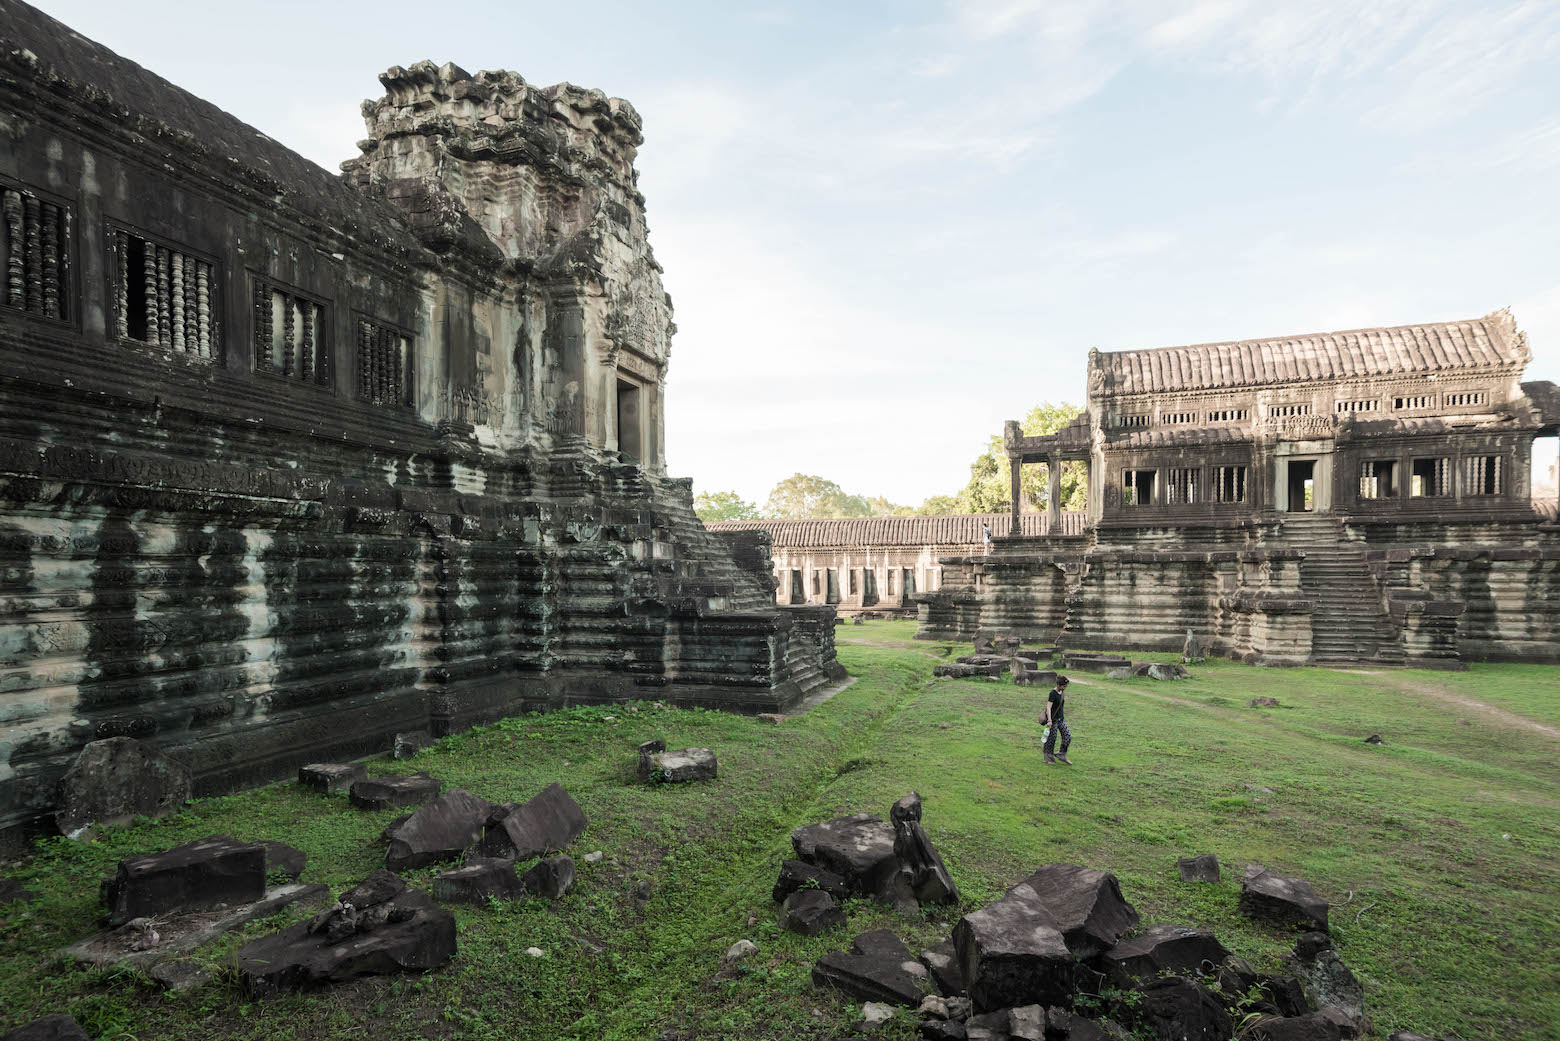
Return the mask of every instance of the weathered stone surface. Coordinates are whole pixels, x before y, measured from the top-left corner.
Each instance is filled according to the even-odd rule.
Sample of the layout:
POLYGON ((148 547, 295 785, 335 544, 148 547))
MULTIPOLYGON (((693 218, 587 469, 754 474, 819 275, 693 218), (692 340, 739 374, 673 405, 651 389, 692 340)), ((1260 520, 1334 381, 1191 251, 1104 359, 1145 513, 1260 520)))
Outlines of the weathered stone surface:
POLYGON ((1068 948, 1060 923, 1039 894, 1028 884, 1019 884, 995 902, 962 918, 955 929, 953 938, 974 1009, 982 1012, 1032 1003, 1069 1004, 1076 977, 1074 953, 1068 948))
POLYGON ((506 858, 520 862, 564 849, 584 832, 587 822, 583 811, 556 781, 524 804, 507 804, 491 812, 479 843, 479 851, 485 856, 506 858))
POLYGON ((1300 980, 1292 974, 1263 975, 1259 980, 1258 989, 1261 996, 1280 1017, 1295 1017, 1302 1016, 1312 1011, 1303 985, 1300 980))
POLYGON ((211 909, 226 905, 246 904, 260 899, 266 890, 266 848, 259 844, 238 842, 226 836, 212 836, 159 853, 127 858, 120 862, 114 879, 104 881, 103 891, 110 924, 118 925, 139 917, 211 909))
POLYGON ((841 901, 850 893, 844 878, 830 871, 799 860, 788 859, 783 862, 780 874, 772 891, 772 898, 779 903, 792 893, 805 888, 814 888, 829 894, 841 901))
POLYGON ((1051 669, 1039 669, 1034 661, 1020 656, 1012 659, 1011 669, 1013 682, 1018 685, 1023 685, 1048 688, 1054 686, 1058 673, 1051 669))
POLYGON ((1052 864, 1040 869, 1019 885, 1031 889, 1046 908, 1063 934, 1070 950, 1080 958, 1092 958, 1113 946, 1122 935, 1138 925, 1138 913, 1124 898, 1114 875, 1104 871, 1065 864, 1052 864))
POLYGON ((1275 708, 1280 707, 1280 703, 1278 699, 1273 697, 1258 697, 1249 700, 1247 703, 1249 707, 1268 708, 1275 708))
POLYGON ((1044 1007, 1036 1004, 998 1010, 984 1013, 971 1017, 966 1025, 970 1028, 977 1028, 1014 1041, 1044 1041, 1046 1028, 1046 1011, 1044 1007))
POLYGON ((527 895, 528 887, 516 873, 514 861, 495 858, 471 857, 458 868, 442 872, 433 879, 432 892, 435 899, 446 902, 484 903, 490 899, 522 899, 527 895))
POLYGON ((1305 881, 1279 875, 1259 865, 1247 865, 1238 904, 1241 910, 1250 916, 1308 929, 1327 931, 1329 906, 1305 881))
POLYGON ((267 878, 278 877, 295 882, 302 874, 307 864, 307 854, 296 848, 280 842, 263 839, 260 843, 265 849, 267 878))
POLYGON ((1331 1017, 1351 1037, 1364 1028, 1365 1002, 1365 987, 1339 957, 1326 933, 1312 932, 1298 938, 1292 955, 1284 956, 1283 963, 1303 985, 1308 1004, 1319 1011, 1334 1013, 1331 1017))
POLYGON ((576 869, 572 858, 564 853, 543 859, 528 869, 523 878, 527 891, 536 896, 546 899, 559 899, 571 888, 576 876, 576 869))
POLYGON ((323 793, 331 793, 348 790, 357 781, 367 779, 366 766, 358 761, 346 763, 317 763, 305 765, 299 769, 298 780, 301 785, 323 793))
POLYGON ((258 997, 369 975, 432 970, 446 962, 456 953, 456 928, 453 914, 437 906, 424 891, 403 888, 382 902, 362 903, 390 888, 382 878, 343 894, 334 912, 253 941, 235 954, 235 967, 246 991, 258 997))
POLYGON ((1223 998, 1227 1006, 1233 1007, 1245 998, 1253 987, 1259 983, 1261 976, 1246 959, 1232 955, 1224 960, 1215 973, 1218 991, 1223 998))
POLYGON ((966 994, 967 984, 963 974, 954 942, 951 938, 933 947, 922 952, 920 959, 927 969, 931 980, 940 994, 950 997, 966 994))
POLYGON ((57 785, 55 820, 61 834, 74 835, 93 823, 122 824, 137 816, 160 817, 179 811, 193 794, 192 771, 150 745, 128 737, 113 737, 86 744, 57 785))
POLYGON ((214 977, 213 971, 197 963, 187 961, 165 960, 153 965, 147 974, 166 990, 176 993, 181 993, 196 989, 209 983, 214 977))
POLYGON ((1104 674, 1115 668, 1131 668, 1133 664, 1130 659, 1118 655, 1100 654, 1081 652, 1063 652, 1057 668, 1062 671, 1080 671, 1104 674))
POLYGON ((1185 679, 1189 678, 1189 673, 1182 665, 1175 663, 1164 663, 1154 662, 1138 664, 1133 667, 1133 675, 1137 677, 1144 677, 1162 681, 1169 681, 1185 679))
POLYGON ((811 976, 816 985, 834 987, 863 1001, 875 1001, 912 1008, 917 1007, 927 992, 923 985, 925 970, 898 938, 886 929, 858 935, 849 952, 827 954, 815 964, 811 976))
POLYGON ((891 809, 894 833, 894 850, 898 863, 898 883, 904 893, 911 895, 918 903, 957 904, 960 892, 920 822, 922 809, 919 794, 912 792, 897 802, 891 809))
POLYGON ((656 754, 665 751, 666 747, 664 739, 652 739, 642 743, 637 747, 638 759, 637 773, 640 782, 648 782, 655 768, 651 758, 656 754))
POLYGON ((63 1014, 54 1014, 43 1017, 0 1036, 0 1041, 91 1041, 90 1037, 71 1016, 63 1014))
POLYGON ((1218 883, 1221 879, 1220 867, 1217 857, 1211 853, 1178 859, 1177 864, 1181 880, 1185 882, 1197 882, 1218 883))
POLYGON ((386 861, 388 870, 400 872, 455 858, 482 837, 485 824, 495 805, 460 788, 454 788, 423 805, 390 833, 386 861))
POLYGON ((782 903, 782 924, 788 930, 806 936, 814 936, 845 923, 845 916, 832 896, 819 890, 799 890, 787 896, 782 903))
POLYGON ((722 965, 728 967, 737 963, 758 952, 759 948, 751 940, 741 939, 732 944, 722 956, 722 965))
POLYGON ((661 783, 685 783, 695 781, 716 779, 718 769, 716 757, 712 750, 705 748, 687 748, 678 750, 657 752, 649 756, 649 771, 645 779, 657 780, 661 783))
POLYGON ((1168 974, 1191 976, 1213 974, 1230 954, 1210 931, 1169 924, 1155 924, 1137 936, 1120 941, 1104 955, 1107 971, 1122 986, 1168 974))
POLYGON ((394 737, 392 749, 393 758, 400 760, 412 758, 421 751, 432 746, 436 739, 425 729, 398 733, 394 737))
POLYGON ((344 907, 355 910, 361 910, 386 903, 409 888, 407 883, 398 876, 386 869, 381 868, 374 871, 361 882, 342 893, 337 902, 344 907))
POLYGON ((424 772, 414 774, 400 777, 384 776, 354 782, 350 787, 349 798, 352 804, 361 809, 380 810, 404 806, 416 805, 436 796, 444 784, 424 772))
POLYGON ((1187 629, 1182 652, 1182 661, 1189 664, 1203 662, 1206 658, 1206 652, 1202 641, 1191 629, 1187 629))
POLYGON ((885 892, 899 866, 894 847, 894 827, 875 816, 861 813, 799 828, 792 831, 792 843, 799 859, 824 868, 843 878, 852 893, 873 896, 885 892))
POLYGON ((1228 1012, 1205 987, 1196 982, 1178 978, 1154 980, 1140 988, 1140 1001, 1133 1010, 1135 1027, 1140 1031, 1161 1041, 1229 1041, 1233 1033, 1234 1025, 1228 1012))
POLYGON ((970 664, 950 663, 939 664, 933 667, 933 677, 959 679, 982 678, 998 678, 1009 669, 1009 659, 1003 659, 999 661, 986 664, 970 664))
POLYGON ((1341 1041, 1342 1035, 1338 1025, 1326 1017, 1316 1013, 1310 1013, 1296 1017, 1265 1017, 1252 1024, 1248 1036, 1255 1041, 1341 1041))

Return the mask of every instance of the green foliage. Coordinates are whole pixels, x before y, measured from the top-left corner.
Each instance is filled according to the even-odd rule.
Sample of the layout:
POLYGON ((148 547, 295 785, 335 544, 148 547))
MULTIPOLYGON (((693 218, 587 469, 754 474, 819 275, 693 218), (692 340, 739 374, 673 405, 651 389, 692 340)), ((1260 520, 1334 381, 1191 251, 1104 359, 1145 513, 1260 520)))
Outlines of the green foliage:
POLYGON ((881 498, 872 500, 846 492, 836 483, 818 476, 796 473, 778 483, 771 491, 763 512, 764 517, 771 519, 819 519, 870 516, 895 512, 900 509, 881 498))
POLYGON ((694 497, 694 510, 701 521, 710 522, 757 519, 760 515, 758 507, 754 504, 744 501, 735 491, 717 491, 713 492, 701 492, 694 497))
MULTIPOLYGON (((971 464, 969 481, 956 498, 958 513, 1006 512, 1010 509, 1011 481, 1009 464, 1001 436, 993 436, 984 452, 971 464)), ((1055 433, 1081 413, 1081 409, 1070 404, 1045 402, 1032 409, 1020 424, 1023 434, 1030 436, 1055 433)), ((1084 506, 1086 470, 1082 463, 1068 463, 1062 465, 1061 484, 1061 510, 1081 510, 1084 506)), ((1042 466, 1026 466, 1021 474, 1021 485, 1032 510, 1044 511, 1049 498, 1048 484, 1042 466)))
MULTIPOLYGON (((1224 944, 1265 972, 1295 936, 1239 914, 1240 866, 1253 861, 1306 878, 1333 903, 1332 934, 1342 959, 1365 981, 1375 1039, 1402 1028, 1433 1036, 1551 1039, 1560 1015, 1551 937, 1560 912, 1560 820, 1555 813, 1554 737, 1531 722, 1556 725, 1560 702, 1552 667, 1475 665, 1468 673, 1259 668, 1212 660, 1176 684, 1080 677, 1069 691, 1073 769, 1042 764, 1036 718, 1045 692, 1006 683, 927 680, 938 643, 912 642, 914 622, 871 622, 839 635, 840 658, 858 682, 826 702, 777 726, 741 715, 662 708, 650 702, 519 716, 444 739, 418 756, 417 768, 494 801, 522 801, 557 780, 579 801, 591 823, 570 852, 605 851, 562 900, 456 905, 459 956, 428 976, 374 977, 259 1003, 243 999, 224 967, 242 942, 309 916, 307 907, 261 922, 194 954, 219 980, 190 994, 163 994, 132 974, 60 969, 52 953, 97 928, 97 883, 120 859, 214 834, 287 841, 310 855, 302 880, 342 890, 384 863, 380 830, 401 811, 366 812, 288 782, 197 803, 171 818, 105 831, 96 843, 44 840, 29 863, 4 868, 39 897, 0 908, 0 1033, 49 1012, 70 1011, 93 1037, 187 1037, 257 1041, 472 1039, 816 1041, 859 1034, 860 1005, 811 984, 811 964, 867 929, 890 928, 915 951, 945 940, 953 923, 1044 863, 1070 862, 1113 870, 1145 922, 1174 921, 1214 929, 1224 944), (907 917, 865 899, 846 902, 847 928, 809 939, 779 929, 770 891, 796 826, 859 810, 880 814, 912 788, 924 797, 926 828, 964 894, 960 908, 907 917), (636 745, 650 737, 717 750, 720 779, 689 785, 638 785, 636 745), (1175 857, 1215 851, 1226 866, 1221 884, 1181 884, 1175 857), (741 937, 760 944, 760 955, 724 970, 720 955, 741 937), (1259 715, 1242 707, 1252 696, 1278 696, 1289 710, 1259 715), (648 901, 633 896, 640 879, 654 883, 648 901), (1360 741, 1375 731, 1390 742, 1378 749, 1360 741)), ((913 1039, 912 1017, 897 1017, 878 1038, 913 1039)), ((410 773, 408 764, 373 760, 369 772, 410 773)), ((437 867, 406 874, 425 889, 437 867)))

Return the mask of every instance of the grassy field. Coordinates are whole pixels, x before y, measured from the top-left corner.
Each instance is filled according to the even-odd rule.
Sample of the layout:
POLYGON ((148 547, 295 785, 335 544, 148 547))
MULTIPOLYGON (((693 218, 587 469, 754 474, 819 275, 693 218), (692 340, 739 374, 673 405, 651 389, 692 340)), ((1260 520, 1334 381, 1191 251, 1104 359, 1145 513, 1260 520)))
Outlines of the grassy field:
MULTIPOLYGON (((1212 661, 1178 684, 1077 677, 1069 701, 1075 767, 1042 765, 1035 720, 1045 692, 986 681, 930 681, 937 645, 911 643, 911 623, 880 622, 841 630, 840 657, 858 681, 828 702, 780 725, 710 712, 587 709, 516 718, 449 738, 409 763, 372 762, 371 773, 422 770, 495 801, 523 800, 558 779, 585 808, 591 827, 570 852, 605 851, 564 899, 458 908, 460 955, 430 976, 369 979, 302 996, 248 1003, 226 979, 187 995, 166 995, 133 976, 58 966, 52 952, 93 929, 98 883, 120 858, 215 833, 290 841, 311 856, 304 879, 344 889, 383 862, 379 831, 395 812, 366 813, 286 783, 197 803, 175 818, 110 833, 94 844, 48 841, 29 864, 7 868, 40 896, 0 909, 0 1031, 54 1010, 73 1013, 94 1038, 399 1038, 822 1039, 854 1033, 860 1007, 809 984, 810 963, 863 929, 891 926, 917 951, 947 936, 955 916, 906 918, 861 901, 848 907, 850 930, 809 940, 780 931, 769 893, 794 826, 861 809, 880 813, 911 788, 924 796, 925 822, 972 910, 1042 864, 1063 861, 1111 869, 1145 920, 1207 925, 1233 950, 1262 962, 1287 949, 1293 938, 1247 921, 1235 910, 1241 866, 1254 861, 1308 878, 1334 905, 1334 934, 1342 957, 1366 983, 1373 1038, 1404 1028, 1453 1038, 1560 1038, 1560 960, 1553 943, 1560 920, 1560 669, 1483 665, 1465 673, 1258 668, 1212 661), (706 785, 652 788, 634 783, 635 744, 652 737, 718 751, 721 779, 706 785), (1215 887, 1180 883, 1176 856, 1217 852, 1227 879, 1215 887), (734 970, 721 969, 720 954, 746 936, 761 952, 734 970), (1258 695, 1279 698, 1278 710, 1246 707, 1258 695)), ((219 969, 243 941, 297 916, 275 918, 200 953, 219 969)), ((898 1016, 883 1037, 915 1037, 911 1017, 898 1016)))

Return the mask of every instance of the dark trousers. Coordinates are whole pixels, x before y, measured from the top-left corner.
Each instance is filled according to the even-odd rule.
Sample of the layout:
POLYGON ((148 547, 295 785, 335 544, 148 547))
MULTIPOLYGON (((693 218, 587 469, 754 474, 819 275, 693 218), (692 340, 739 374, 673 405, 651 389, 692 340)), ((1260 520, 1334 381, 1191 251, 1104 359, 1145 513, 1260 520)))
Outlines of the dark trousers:
POLYGON ((1065 720, 1058 720, 1053 723, 1044 744, 1044 753, 1049 754, 1055 753, 1058 734, 1061 738, 1060 754, 1065 755, 1070 747, 1071 736, 1069 727, 1065 720))

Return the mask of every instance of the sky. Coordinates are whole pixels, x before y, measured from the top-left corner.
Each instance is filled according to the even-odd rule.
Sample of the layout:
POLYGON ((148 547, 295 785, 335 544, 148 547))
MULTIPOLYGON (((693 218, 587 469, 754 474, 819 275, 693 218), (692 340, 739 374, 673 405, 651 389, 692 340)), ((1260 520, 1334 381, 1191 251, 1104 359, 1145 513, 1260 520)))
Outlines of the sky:
POLYGON ((510 68, 538 85, 566 80, 631 100, 645 121, 638 162, 653 246, 676 310, 666 414, 668 467, 703 491, 732 490, 757 503, 793 471, 822 475, 855 493, 910 504, 959 490, 989 437, 1042 401, 1084 402, 1086 353, 1474 317, 1510 306, 1535 353, 1527 378, 1560 380, 1560 4, 1552 0, 977 0, 768 4, 615 2, 309 3, 221 4, 41 0, 47 12, 334 170, 364 134, 359 101, 379 95, 378 72, 425 58, 476 70, 510 68))

